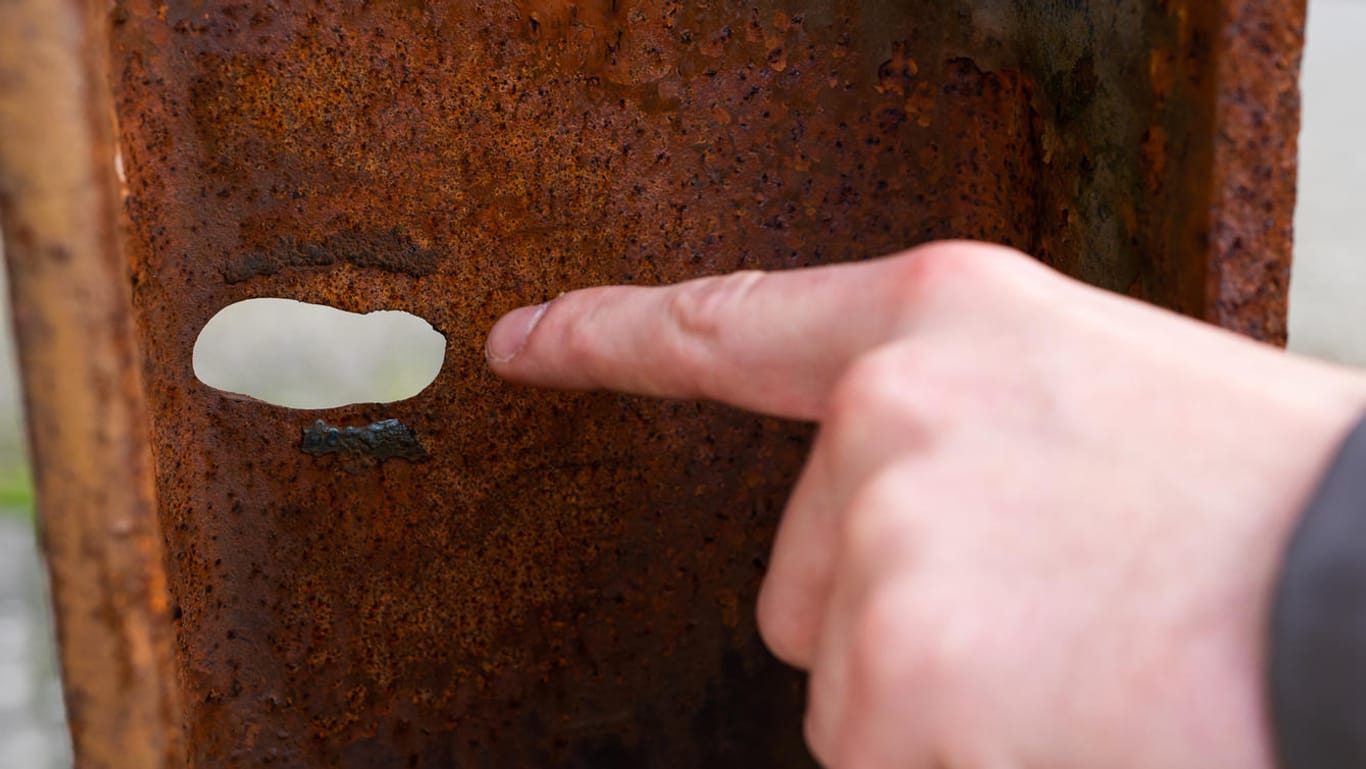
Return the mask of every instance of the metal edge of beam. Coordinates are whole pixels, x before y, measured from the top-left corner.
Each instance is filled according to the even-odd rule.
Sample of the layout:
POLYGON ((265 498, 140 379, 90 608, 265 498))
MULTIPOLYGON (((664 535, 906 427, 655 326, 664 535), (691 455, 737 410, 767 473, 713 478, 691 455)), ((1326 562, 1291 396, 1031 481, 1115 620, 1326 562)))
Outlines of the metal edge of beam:
POLYGON ((1214 47, 1213 138, 1207 273, 1204 286, 1206 320, 1275 344, 1286 344, 1288 300, 1294 234, 1293 223, 1296 196, 1301 100, 1299 80, 1305 37, 1307 0, 1227 0, 1219 5, 1218 36, 1208 42, 1214 47))

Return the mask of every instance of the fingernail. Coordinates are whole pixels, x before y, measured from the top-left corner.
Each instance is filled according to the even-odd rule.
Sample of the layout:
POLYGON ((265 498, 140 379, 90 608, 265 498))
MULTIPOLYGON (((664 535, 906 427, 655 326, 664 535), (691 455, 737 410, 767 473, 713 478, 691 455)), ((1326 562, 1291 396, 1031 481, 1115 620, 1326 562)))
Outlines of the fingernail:
POLYGON ((509 313, 499 320, 490 332, 486 342, 486 358, 492 363, 505 363, 511 360, 523 350, 530 335, 547 310, 549 303, 519 308, 509 313))

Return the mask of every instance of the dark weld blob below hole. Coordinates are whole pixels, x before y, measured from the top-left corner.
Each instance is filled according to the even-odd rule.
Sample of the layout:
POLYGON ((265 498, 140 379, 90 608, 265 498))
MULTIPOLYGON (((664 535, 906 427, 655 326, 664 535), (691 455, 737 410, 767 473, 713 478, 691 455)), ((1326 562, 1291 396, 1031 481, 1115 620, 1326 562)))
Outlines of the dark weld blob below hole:
POLYGON ((303 430, 301 449, 305 453, 315 456, 338 454, 344 458, 370 460, 380 462, 390 459, 402 459, 412 462, 425 461, 429 456, 410 428, 396 419, 387 419, 362 427, 339 427, 327 425, 323 420, 318 420, 303 430))

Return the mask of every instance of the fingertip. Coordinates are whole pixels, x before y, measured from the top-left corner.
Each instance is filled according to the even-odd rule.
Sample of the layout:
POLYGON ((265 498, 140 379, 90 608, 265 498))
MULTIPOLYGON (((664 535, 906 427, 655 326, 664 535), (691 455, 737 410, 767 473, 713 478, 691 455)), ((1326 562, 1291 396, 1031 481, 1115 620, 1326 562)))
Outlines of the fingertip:
POLYGON ((512 311, 502 317, 494 326, 486 339, 485 356, 488 363, 495 369, 504 368, 525 349, 531 335, 549 307, 549 302, 538 305, 522 307, 512 311))

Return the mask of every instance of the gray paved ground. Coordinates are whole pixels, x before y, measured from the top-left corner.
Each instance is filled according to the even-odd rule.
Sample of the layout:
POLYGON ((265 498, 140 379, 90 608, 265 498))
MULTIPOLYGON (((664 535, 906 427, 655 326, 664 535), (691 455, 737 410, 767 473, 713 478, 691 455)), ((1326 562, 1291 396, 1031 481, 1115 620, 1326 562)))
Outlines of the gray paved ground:
POLYGON ((61 699, 54 668, 52 646, 43 583, 29 523, 21 517, 11 514, 0 514, 0 767, 7 769, 57 769, 70 765, 70 753, 63 723, 61 699))
MULTIPOLYGON (((1366 144, 1358 138, 1366 124, 1366 70, 1361 51, 1366 38, 1366 0, 1311 0, 1310 40, 1305 75, 1306 116, 1303 136, 1297 258, 1291 304, 1291 345, 1297 350, 1337 360, 1366 363, 1366 189, 1366 144)), ((28 522, 0 513, 0 769, 45 769, 70 766, 69 749, 60 725, 61 712, 53 670, 41 572, 34 553, 32 532, 28 522)), ((18 409, 8 333, 0 333, 0 468, 18 457, 18 409)), ((0 318, 8 318, 0 300, 0 318)))

